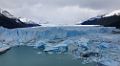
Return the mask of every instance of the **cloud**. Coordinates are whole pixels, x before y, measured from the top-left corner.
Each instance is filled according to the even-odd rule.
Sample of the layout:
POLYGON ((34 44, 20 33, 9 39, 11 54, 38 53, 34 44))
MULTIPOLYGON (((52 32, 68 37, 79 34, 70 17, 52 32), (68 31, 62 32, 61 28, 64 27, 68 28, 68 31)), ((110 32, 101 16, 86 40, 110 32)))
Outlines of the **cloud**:
POLYGON ((72 24, 76 24, 74 23, 79 22, 94 16, 98 16, 96 15, 102 11, 96 10, 94 10, 86 8, 82 8, 78 6, 66 6, 64 7, 58 8, 49 14, 54 15, 50 17, 52 18, 50 19, 56 19, 55 22, 53 20, 54 24, 56 22, 70 24, 68 23, 72 24))
POLYGON ((14 15, 20 17, 18 16, 22 17, 31 18, 29 19, 37 20, 38 23, 41 19, 44 19, 50 22, 50 23, 59 24, 75 24, 76 22, 83 21, 91 17, 104 13, 109 12, 116 9, 119 9, 120 3, 119 5, 120 1, 120 0, 1 0, 0 3, 1 8, 0 6, 0 8, 7 10, 13 14, 14 15))

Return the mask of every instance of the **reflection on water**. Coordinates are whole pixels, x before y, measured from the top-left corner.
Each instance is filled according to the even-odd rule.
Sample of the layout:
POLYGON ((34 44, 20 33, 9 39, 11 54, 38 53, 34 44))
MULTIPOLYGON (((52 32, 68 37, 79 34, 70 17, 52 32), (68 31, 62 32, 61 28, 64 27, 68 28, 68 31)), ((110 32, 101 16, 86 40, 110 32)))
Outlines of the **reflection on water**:
POLYGON ((5 54, 1 55, 0 58, 0 66, 95 66, 95 64, 87 64, 83 65, 80 61, 81 60, 74 60, 71 58, 73 57, 67 54, 58 55, 50 54, 52 55, 44 54, 37 54, 38 50, 39 49, 35 49, 30 47, 25 47, 25 46, 23 47, 15 47, 13 48, 5 54))

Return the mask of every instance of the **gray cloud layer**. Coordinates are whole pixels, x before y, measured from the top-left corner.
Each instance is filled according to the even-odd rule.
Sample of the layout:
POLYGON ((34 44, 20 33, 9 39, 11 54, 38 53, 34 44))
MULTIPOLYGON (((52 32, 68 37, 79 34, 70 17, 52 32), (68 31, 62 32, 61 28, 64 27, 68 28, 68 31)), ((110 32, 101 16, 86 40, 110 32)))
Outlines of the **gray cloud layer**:
POLYGON ((73 24, 79 21, 81 21, 85 20, 89 18, 97 15, 100 14, 112 11, 113 10, 119 9, 120 4, 120 0, 0 0, 0 8, 5 9, 11 12, 13 15, 18 16, 24 17, 39 21, 40 19, 44 19, 50 22, 50 23, 67 24, 73 24))

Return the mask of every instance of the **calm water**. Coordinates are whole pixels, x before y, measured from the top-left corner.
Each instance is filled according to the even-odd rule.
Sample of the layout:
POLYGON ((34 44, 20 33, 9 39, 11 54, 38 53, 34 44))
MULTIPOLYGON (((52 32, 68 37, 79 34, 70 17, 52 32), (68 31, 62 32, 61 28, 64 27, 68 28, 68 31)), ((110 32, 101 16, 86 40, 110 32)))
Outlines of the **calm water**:
POLYGON ((96 66, 93 64, 87 64, 85 65, 81 64, 80 60, 74 60, 71 58, 73 57, 67 54, 60 55, 56 55, 52 54, 53 55, 43 54, 37 54, 38 50, 31 47, 15 47, 13 48, 5 54, 4 54, 0 56, 0 66, 96 66))

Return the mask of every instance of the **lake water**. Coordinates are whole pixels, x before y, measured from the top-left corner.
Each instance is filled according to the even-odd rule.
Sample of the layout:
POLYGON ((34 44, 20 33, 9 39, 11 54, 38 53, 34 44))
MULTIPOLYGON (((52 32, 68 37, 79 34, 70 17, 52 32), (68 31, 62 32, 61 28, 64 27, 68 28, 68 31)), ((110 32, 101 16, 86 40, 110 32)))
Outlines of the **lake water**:
POLYGON ((67 54, 59 54, 61 55, 55 54, 50 54, 52 55, 48 54, 50 55, 43 53, 45 54, 38 54, 36 53, 40 50, 36 49, 35 49, 31 47, 21 46, 23 47, 15 47, 11 49, 11 50, 6 53, 2 55, 0 55, 0 66, 95 66, 95 64, 82 64, 80 60, 73 60, 73 57, 71 55, 67 54))

